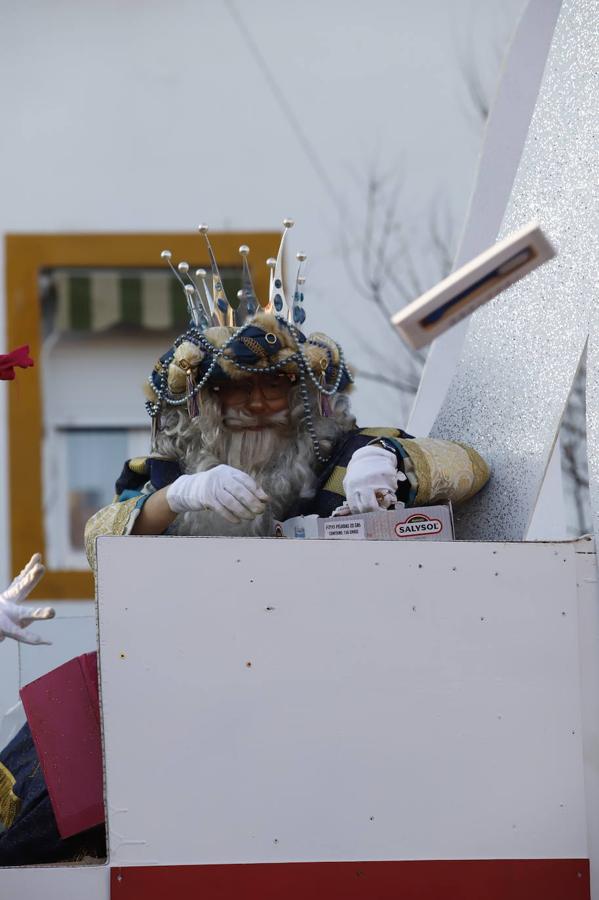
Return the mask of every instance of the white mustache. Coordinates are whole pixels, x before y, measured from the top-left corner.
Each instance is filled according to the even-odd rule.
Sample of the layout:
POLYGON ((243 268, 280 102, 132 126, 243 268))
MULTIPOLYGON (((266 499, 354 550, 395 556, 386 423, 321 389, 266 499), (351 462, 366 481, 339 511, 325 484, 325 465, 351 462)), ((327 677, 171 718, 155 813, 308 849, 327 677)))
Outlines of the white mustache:
POLYGON ((237 412, 228 412, 223 421, 224 425, 228 427, 243 429, 243 428, 270 427, 279 427, 288 425, 289 421, 289 412, 285 410, 266 416, 254 416, 240 410, 237 412))

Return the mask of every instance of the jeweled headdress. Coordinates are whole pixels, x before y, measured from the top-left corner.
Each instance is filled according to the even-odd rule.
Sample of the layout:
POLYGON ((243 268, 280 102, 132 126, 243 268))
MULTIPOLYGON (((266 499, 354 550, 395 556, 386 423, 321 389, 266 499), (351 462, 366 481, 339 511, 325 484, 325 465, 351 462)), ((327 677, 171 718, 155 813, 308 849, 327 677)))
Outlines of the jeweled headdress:
POLYGON ((208 226, 200 225, 198 230, 206 241, 210 263, 210 272, 199 268, 192 277, 189 264, 183 261, 174 266, 169 249, 161 253, 184 290, 190 317, 188 329, 158 361, 148 379, 151 398, 145 404, 153 422, 153 433, 159 425, 160 412, 166 407, 186 407, 191 418, 199 415, 200 391, 210 382, 233 380, 253 375, 286 375, 297 380, 304 405, 306 426, 312 438, 317 458, 323 461, 314 429, 309 396, 309 383, 316 390, 322 415, 327 415, 329 397, 348 388, 353 379, 346 366, 341 346, 324 334, 316 333, 305 336, 302 329, 305 319, 302 267, 307 255, 297 252, 298 266, 291 303, 287 298, 283 280, 283 259, 285 238, 294 221, 286 219, 277 257, 267 260, 270 271, 270 286, 268 299, 257 298, 248 261, 249 249, 245 244, 240 247, 242 262, 242 286, 234 299, 227 297, 208 235, 208 226))

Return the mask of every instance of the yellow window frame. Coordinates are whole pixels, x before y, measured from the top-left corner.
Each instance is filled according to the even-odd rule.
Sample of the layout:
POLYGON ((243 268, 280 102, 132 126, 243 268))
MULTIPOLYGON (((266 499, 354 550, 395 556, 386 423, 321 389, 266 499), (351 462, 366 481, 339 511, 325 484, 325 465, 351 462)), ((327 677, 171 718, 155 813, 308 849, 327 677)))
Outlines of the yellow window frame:
MULTIPOLYGON (((39 291, 39 271, 45 268, 77 267, 88 268, 149 268, 161 265, 160 253, 166 246, 172 250, 175 259, 188 259, 192 264, 209 268, 210 261, 203 242, 198 235, 171 233, 87 234, 8 234, 5 240, 7 348, 12 349, 28 343, 33 360, 40 360, 41 344, 41 307, 39 291)), ((43 421, 40 367, 19 372, 16 381, 8 390, 8 432, 9 512, 12 572, 17 573, 35 551, 44 554, 45 545, 42 498, 42 449, 43 421)), ((256 232, 248 234, 211 232, 210 237, 219 265, 223 269, 240 266, 239 245, 250 244, 254 283, 259 296, 267 296, 269 273, 264 260, 276 254, 280 235, 273 232, 256 232)), ((69 570, 48 570, 31 598, 59 600, 94 598, 93 573, 69 570)))

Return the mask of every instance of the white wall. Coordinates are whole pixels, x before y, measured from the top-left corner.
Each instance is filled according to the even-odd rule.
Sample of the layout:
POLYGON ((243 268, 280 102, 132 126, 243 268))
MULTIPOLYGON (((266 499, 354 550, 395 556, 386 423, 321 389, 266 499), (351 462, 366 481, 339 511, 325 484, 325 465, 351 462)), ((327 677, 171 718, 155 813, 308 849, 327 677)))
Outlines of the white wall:
POLYGON ((144 537, 98 541, 100 638, 108 821, 112 866, 385 859, 559 859, 587 857, 577 593, 576 544, 313 541, 144 537), (186 789, 164 792, 158 817, 152 785, 167 755, 173 772, 195 772, 186 789), (165 642, 164 603, 174 572, 185 589, 176 600, 180 629, 165 642), (165 834, 164 819, 178 824, 165 834))

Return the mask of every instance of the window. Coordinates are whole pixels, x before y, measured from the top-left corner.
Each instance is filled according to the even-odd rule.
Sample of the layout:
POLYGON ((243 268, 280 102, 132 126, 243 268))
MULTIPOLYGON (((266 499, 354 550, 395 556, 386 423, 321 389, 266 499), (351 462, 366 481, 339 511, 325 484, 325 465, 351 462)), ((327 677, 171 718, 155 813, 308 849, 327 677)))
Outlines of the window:
MULTIPOLYGON (((149 452, 149 424, 141 388, 151 365, 181 331, 187 319, 184 298, 176 281, 160 264, 160 251, 169 246, 177 259, 187 259, 191 266, 210 267, 203 244, 195 235, 102 235, 9 235, 6 241, 7 285, 7 344, 13 347, 28 343, 37 366, 23 373, 8 394, 8 419, 12 569, 17 572, 35 551, 42 552, 49 571, 36 590, 36 598, 81 599, 94 596, 93 580, 83 554, 83 527, 90 514, 112 499, 115 480, 125 459, 149 452)), ((215 234, 210 236, 227 290, 237 291, 240 269, 239 244, 251 245, 256 290, 264 296, 268 290, 268 270, 263 262, 277 250, 279 234, 215 234)))
POLYGON ((126 459, 147 455, 150 438, 150 428, 71 428, 54 429, 47 439, 44 455, 45 469, 45 494, 44 511, 47 565, 55 569, 67 568, 86 571, 88 567, 83 540, 85 524, 93 513, 112 502, 114 495, 114 483, 126 459))

